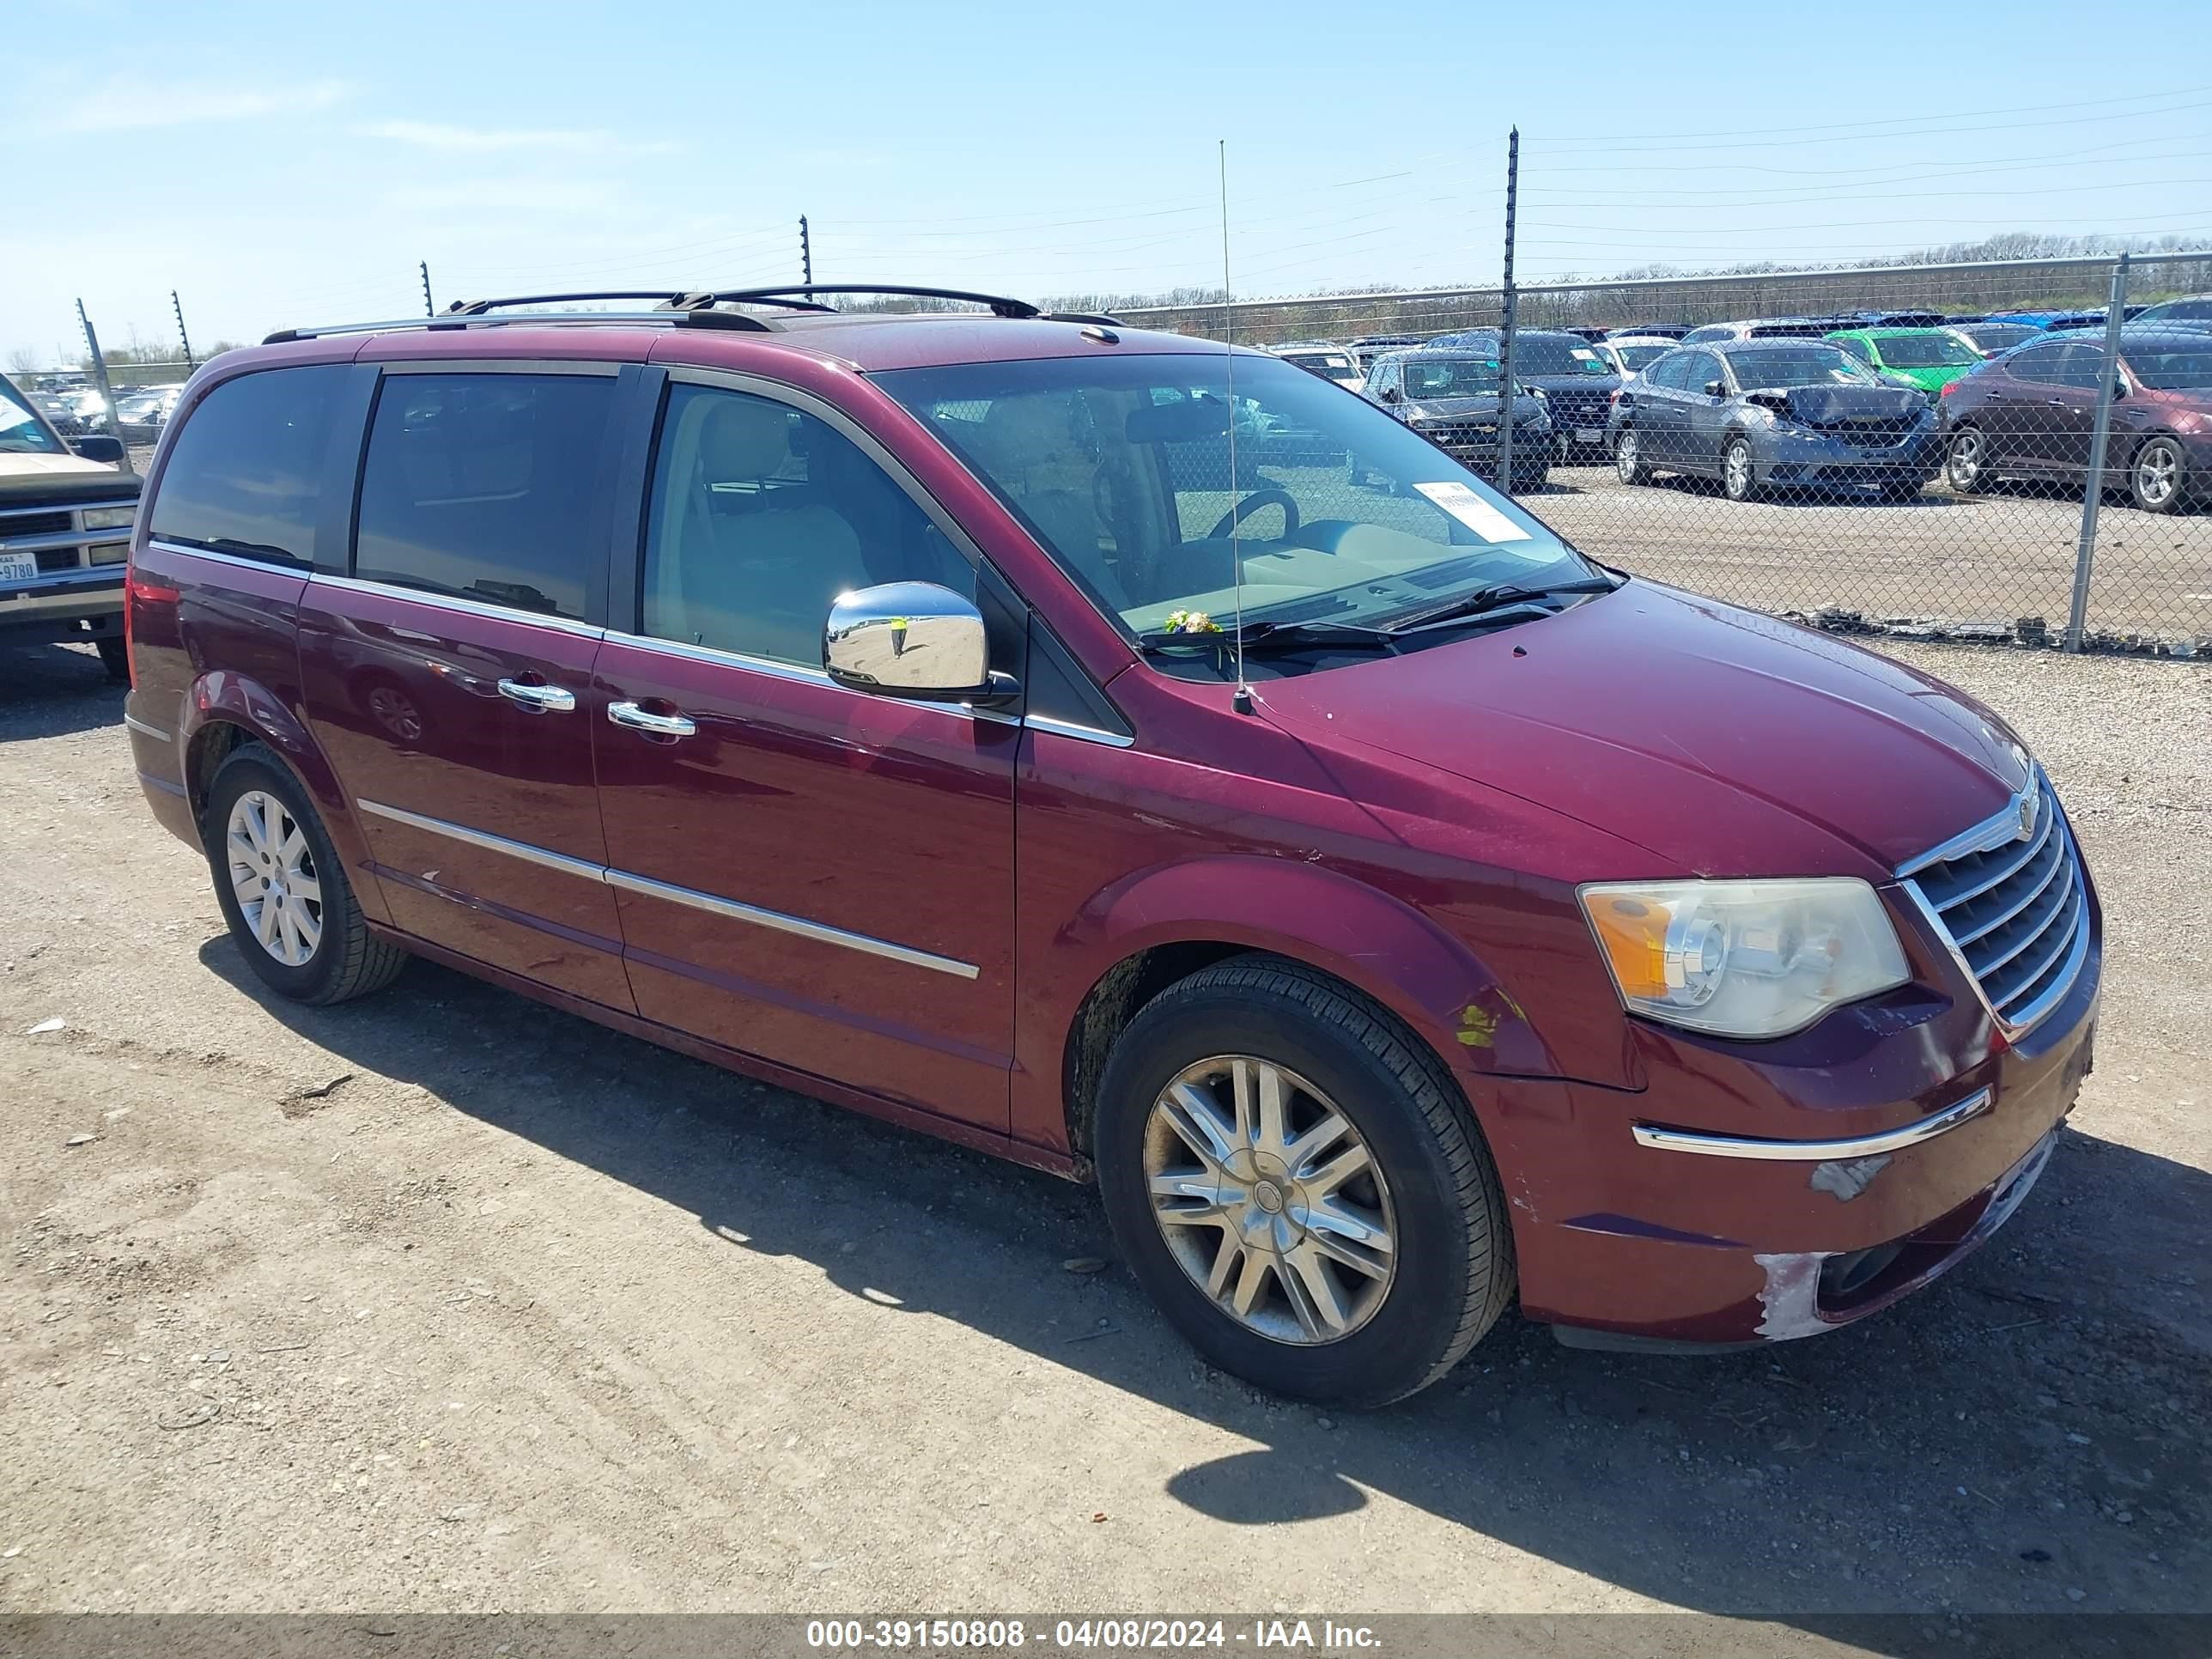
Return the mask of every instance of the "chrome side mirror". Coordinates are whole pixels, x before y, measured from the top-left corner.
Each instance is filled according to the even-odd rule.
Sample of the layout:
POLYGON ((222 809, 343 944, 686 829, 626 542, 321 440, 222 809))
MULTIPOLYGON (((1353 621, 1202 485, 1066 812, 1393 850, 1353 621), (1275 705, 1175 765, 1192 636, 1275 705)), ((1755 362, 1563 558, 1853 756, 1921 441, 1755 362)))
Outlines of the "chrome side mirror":
POLYGON ((890 696, 923 700, 1000 701, 1014 689, 1009 677, 991 675, 984 619, 975 603, 950 589, 931 582, 903 581, 879 585, 840 595, 831 607, 824 629, 823 660, 831 679, 850 689, 890 696))

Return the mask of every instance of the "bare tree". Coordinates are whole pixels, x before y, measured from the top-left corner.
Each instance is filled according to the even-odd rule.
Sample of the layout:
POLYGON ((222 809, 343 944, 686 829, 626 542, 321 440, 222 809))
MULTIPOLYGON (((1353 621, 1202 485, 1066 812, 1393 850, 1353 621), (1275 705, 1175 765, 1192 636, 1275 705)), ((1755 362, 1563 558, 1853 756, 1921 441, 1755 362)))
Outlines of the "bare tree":
POLYGON ((40 367, 40 357, 34 349, 27 346, 21 346, 11 350, 8 360, 10 372, 16 376, 27 376, 37 371, 40 367))

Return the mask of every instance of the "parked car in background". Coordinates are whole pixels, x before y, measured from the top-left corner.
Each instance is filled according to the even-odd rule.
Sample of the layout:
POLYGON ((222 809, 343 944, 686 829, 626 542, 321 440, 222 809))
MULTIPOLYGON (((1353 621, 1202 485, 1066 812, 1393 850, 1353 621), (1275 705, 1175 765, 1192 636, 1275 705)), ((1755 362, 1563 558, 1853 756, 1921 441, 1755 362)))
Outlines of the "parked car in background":
POLYGON ((1983 356, 1994 356, 2045 331, 2038 326, 2027 323, 1993 319, 1964 322, 1955 322, 1947 326, 1983 356))
POLYGON ((1597 343, 1598 351, 1624 379, 1640 371, 1650 362, 1675 347, 1677 342, 1673 338, 1654 336, 1616 335, 1597 343))
POLYGON ((1889 380, 1933 394, 1984 361, 1984 356, 1950 329, 1942 327, 1869 328, 1834 332, 1824 337, 1889 380))
POLYGON ((1923 310, 1884 311, 1863 309, 1849 313, 1859 328, 1918 329, 1942 326, 1950 319, 1942 313, 1923 310))
MULTIPOLYGON (((1503 368, 1495 355, 1468 349, 1431 346, 1380 357, 1368 378, 1367 397, 1384 410, 1481 476, 1495 480, 1501 447, 1499 415, 1503 368)), ((1540 489, 1546 481, 1554 448, 1553 424, 1544 400, 1517 388, 1511 404, 1516 453, 1510 488, 1517 494, 1540 489)), ((1363 463, 1354 453, 1352 483, 1364 482, 1363 463)))
MULTIPOLYGON (((1540 394, 1548 406, 1559 464, 1605 460, 1604 428, 1613 395, 1620 383, 1615 367, 1590 343, 1563 331, 1516 330, 1513 356, 1514 378, 1521 386, 1540 394)), ((1471 350, 1479 356, 1502 356, 1501 331, 1482 328, 1439 336, 1429 343, 1431 347, 1471 350)))
POLYGON ((1820 337, 1833 330, 1850 326, 1855 319, 1846 318, 1801 316, 1743 319, 1705 325, 1692 330, 1681 337, 1681 343, 1688 344, 1773 337, 1820 337))
MULTIPOLYGON (((627 1034, 1098 1188, 1122 1263, 1211 1364, 1269 1389, 1341 1405, 1377 1406, 1437 1382, 1513 1306, 1579 1346, 1710 1346, 1800 1340, 1876 1313, 1953 1267, 2005 1224, 2046 1167, 2090 1059, 2102 963, 2099 899, 2055 789, 2001 718, 1924 675, 1835 639, 1597 566, 1430 442, 1266 353, 1040 316, 1034 307, 858 319, 820 311, 769 316, 775 295, 685 296, 626 315, 497 313, 286 336, 209 364, 162 443, 132 553, 127 744, 151 816, 203 857, 234 948, 270 998, 329 1005, 379 989, 416 954, 627 1034), (1248 494, 1218 471, 1175 488, 1172 452, 1225 437, 1232 394, 1359 454, 1389 489, 1295 469, 1248 494), (369 656, 393 674, 462 689, 377 704, 369 656)), ((890 1176, 879 1145, 811 1171, 822 1202, 866 1204, 890 1176)), ((1988 1342, 1986 1312, 1930 1310, 1948 1343, 1988 1342)), ((483 1060, 483 1036, 429 1020, 420 1040, 483 1060)))
POLYGON ((2130 319, 2140 324, 2190 324, 2212 327, 2212 295, 2184 297, 2146 307, 2130 319))
POLYGON ((1351 341, 1347 347, 1358 366, 1364 377, 1370 372, 1375 361, 1387 353, 1413 349, 1425 343, 1426 336, 1395 335, 1391 336, 1364 337, 1351 341))
POLYGON ((1348 347, 1328 342, 1293 342, 1269 348, 1275 356, 1358 393, 1363 387, 1365 374, 1348 347))
POLYGON ((88 434, 70 441, 41 415, 33 398, 0 376, 0 645, 82 641, 95 644, 112 678, 125 678, 122 611, 125 561, 142 481, 118 465, 126 458, 122 442, 112 436, 88 434))
POLYGON ((137 390, 126 397, 118 397, 117 413, 120 426, 119 434, 126 444, 148 444, 155 441, 176 408, 184 388, 181 384, 137 390))
POLYGON ((1800 492, 1872 488, 1891 500, 1913 497, 1936 475, 1942 451, 1930 400, 1917 391, 1884 386, 1860 362, 1827 341, 1753 340, 1682 347, 1654 362, 1621 392, 1608 425, 1608 442, 1621 481, 1639 483, 1660 471, 1718 478, 1729 500, 1747 501, 1777 485, 1800 492))
MULTIPOLYGON (((2088 470, 2105 342, 2101 337, 2070 333, 2018 346, 1944 388, 1942 401, 1947 482, 1960 494, 1974 494, 2008 477, 2081 483, 2088 470)), ((2135 505, 2148 512, 2174 512, 2203 493, 2212 476, 2212 333, 2179 325, 2123 325, 2102 485, 2127 490, 2135 505)))
POLYGON ((1689 331, 1689 325, 1658 323, 1618 326, 1606 331, 1605 338, 1615 340, 1624 337, 1657 337, 1677 341, 1689 331))

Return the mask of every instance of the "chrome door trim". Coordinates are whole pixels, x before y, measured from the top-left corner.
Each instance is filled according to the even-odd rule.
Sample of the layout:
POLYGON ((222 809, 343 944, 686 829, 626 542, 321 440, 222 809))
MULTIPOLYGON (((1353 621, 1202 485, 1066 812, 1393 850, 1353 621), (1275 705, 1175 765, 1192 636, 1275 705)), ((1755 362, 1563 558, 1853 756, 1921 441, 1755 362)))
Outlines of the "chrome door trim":
POLYGON ((977 979, 980 971, 975 965, 799 918, 619 870, 608 869, 604 879, 617 889, 689 906, 711 914, 967 979, 977 979))
POLYGON ((894 702, 904 707, 932 711, 962 720, 1005 725, 1022 725, 1022 718, 996 709, 979 708, 963 702, 927 699, 887 698, 839 684, 823 670, 740 653, 609 629, 604 634, 609 643, 720 666, 726 666, 788 682, 833 690, 843 696, 874 703, 894 702))
POLYGON ((1640 1122, 1632 1126, 1633 1136, 1639 1146, 1702 1155, 1761 1160, 1820 1162, 1852 1159, 1897 1152, 1932 1140, 1988 1110, 1993 1103, 1993 1091, 1984 1087, 1940 1112, 1894 1130, 1855 1138, 1808 1141, 1740 1137, 1676 1129, 1640 1122))
POLYGON ((647 878, 364 798, 356 798, 356 805, 363 812, 630 892, 685 905, 718 915, 966 979, 977 980, 981 970, 974 964, 647 878))
POLYGON ((398 599, 434 608, 498 620, 520 621, 584 638, 603 638, 606 630, 594 624, 556 615, 405 587, 398 585, 318 571, 311 574, 301 568, 311 584, 342 591, 398 599))
POLYGON ((312 568, 304 562, 272 559, 254 559, 191 546, 149 536, 147 545, 149 550, 250 570, 293 575, 306 579, 313 575, 312 568))
POLYGON ((441 819, 413 812, 366 798, 356 798, 356 805, 362 811, 487 850, 500 853, 587 880, 605 881, 606 872, 602 866, 530 844, 441 819))
POLYGON ((174 741, 172 734, 125 713, 123 724, 130 730, 162 743, 168 744, 174 741))
POLYGON ((501 696, 529 711, 538 713, 572 713, 577 705, 574 693, 568 688, 548 684, 538 686, 503 677, 495 684, 501 696))
POLYGON ((1073 739, 1121 749, 1134 746, 1134 736, 1109 732, 1047 715, 1031 714, 1024 715, 1021 724, 1030 729, 1073 739))

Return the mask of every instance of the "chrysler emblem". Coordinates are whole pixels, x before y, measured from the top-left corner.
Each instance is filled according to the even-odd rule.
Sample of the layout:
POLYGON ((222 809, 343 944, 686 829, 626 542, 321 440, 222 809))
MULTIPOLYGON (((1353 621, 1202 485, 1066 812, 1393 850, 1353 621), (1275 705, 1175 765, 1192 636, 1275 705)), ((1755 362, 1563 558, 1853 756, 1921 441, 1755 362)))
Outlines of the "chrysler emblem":
POLYGON ((2034 794, 2029 793, 2020 797, 2017 805, 2019 825, 2016 839, 2023 841, 2032 838, 2036 826, 2038 812, 2037 799, 2034 794))

